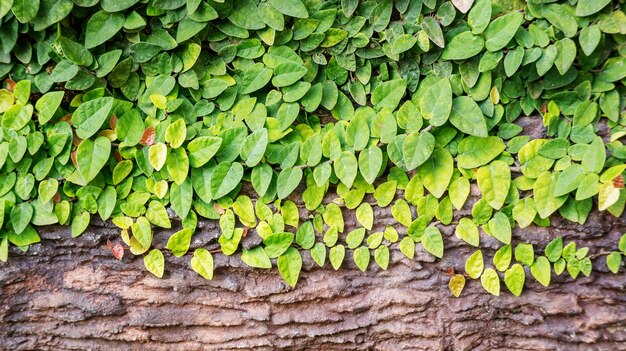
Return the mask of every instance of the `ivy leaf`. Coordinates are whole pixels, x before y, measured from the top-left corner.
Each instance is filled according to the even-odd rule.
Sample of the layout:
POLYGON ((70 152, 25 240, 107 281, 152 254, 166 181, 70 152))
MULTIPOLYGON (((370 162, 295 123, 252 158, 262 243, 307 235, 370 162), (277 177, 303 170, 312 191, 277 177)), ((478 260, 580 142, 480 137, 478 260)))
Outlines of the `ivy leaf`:
POLYGON ((452 102, 452 108, 450 116, 450 122, 461 132, 478 137, 488 137, 488 132, 487 127, 483 113, 479 106, 470 98, 466 96, 462 96, 455 98, 452 102))
POLYGON ((374 255, 375 261, 383 270, 387 269, 389 264, 390 256, 389 248, 386 246, 381 246, 376 249, 375 248, 374 255))
POLYGON ((608 269, 613 273, 618 273, 620 267, 622 262, 622 255, 620 252, 616 251, 612 251, 606 258, 606 264, 608 269))
POLYGON ((234 162, 233 163, 227 162, 221 162, 214 170, 211 177, 211 194, 214 199, 218 199, 226 195, 236 188, 243 176, 243 167, 240 163, 234 162))
POLYGON ((185 228, 171 235, 167 243, 167 248, 171 251, 174 256, 180 257, 186 254, 189 248, 190 243, 193 232, 192 228, 185 228))
POLYGON ((303 174, 302 168, 295 167, 293 168, 287 168, 282 170, 279 174, 277 180, 277 196, 281 199, 283 199, 290 195, 298 186, 302 178, 303 174))
POLYGON ((449 80, 441 77, 435 84, 433 84, 425 91, 420 100, 420 109, 424 118, 429 120, 429 123, 434 126, 441 126, 447 121, 451 111, 453 103, 451 86, 449 80))
POLYGON ((495 296, 499 296, 500 292, 500 279, 496 271, 488 267, 481 276, 481 283, 484 289, 488 292, 495 296))
POLYGON ((516 296, 519 296, 522 292, 525 281, 525 272, 522 266, 518 264, 514 264, 514 265, 505 271, 504 278, 505 284, 511 293, 516 296))
POLYGON ((455 297, 459 297, 465 285, 465 277, 461 274, 455 274, 450 278, 449 285, 448 285, 450 290, 453 294, 455 297))
POLYGON ((64 96, 64 91, 59 91, 57 92, 50 92, 45 94, 36 102, 35 107, 38 112, 38 120, 41 126, 49 122, 60 106, 64 96))
POLYGON ((262 246, 257 246, 249 250, 243 250, 241 257, 242 261, 251 267, 255 268, 270 269, 272 266, 270 258, 262 246))
POLYGON ((596 1, 590 0, 581 0, 577 2, 576 11, 576 16, 580 16, 582 17, 589 16, 601 10, 608 4, 612 2, 609 0, 600 0, 596 1))
POLYGON ((365 149, 360 152, 358 160, 358 164, 360 172, 367 183, 372 184, 376 178, 382 166, 383 160, 383 154, 381 149, 375 145, 365 149))
POLYGON ((301 0, 269 0, 269 3, 277 10, 285 15, 292 17, 299 18, 305 18, 309 17, 308 11, 305 6, 301 0))
POLYGON ((109 115, 113 107, 114 99, 111 97, 104 97, 82 103, 72 115, 71 122, 76 128, 76 133, 80 138, 85 139, 89 138, 97 132, 109 118, 109 115))
POLYGON ((539 283, 546 287, 550 284, 551 272, 550 263, 547 258, 543 256, 539 256, 535 261, 530 268, 531 273, 539 283))
POLYGON ((109 157, 111 150, 111 143, 107 137, 98 137, 93 141, 89 139, 83 140, 78 146, 76 158, 78 169, 82 177, 83 177, 87 183, 94 179, 100 172, 109 159, 109 157))
POLYGON ((479 244, 479 233, 478 228, 474 222, 468 218, 464 217, 460 219, 458 224, 455 229, 455 235, 460 239, 477 248, 479 244))
POLYGON ((428 132, 421 133, 412 133, 407 136, 404 142, 402 150, 403 157, 406 165, 407 170, 413 170, 427 161, 433 152, 435 145, 435 138, 428 132))
POLYGON ((484 267, 484 264, 482 252, 483 251, 477 250, 466 260, 465 265, 465 269, 466 273, 471 277, 469 278, 475 279, 479 278, 483 271, 484 267))
POLYGON ((318 266, 323 267, 326 259, 326 249, 323 243, 319 242, 317 242, 310 251, 311 256, 318 266))
POLYGON ((358 162, 354 154, 348 151, 343 151, 340 157, 335 160, 333 164, 335 172, 340 181, 349 188, 351 187, 356 177, 358 165, 358 162))
POLYGON ((427 227, 422 238, 422 243, 426 251, 430 253, 436 257, 440 258, 443 256, 444 248, 442 235, 437 227, 431 227, 427 227))
POLYGON ((482 37, 474 34, 470 31, 466 31, 455 35, 445 47, 440 58, 447 60, 464 60, 472 57, 478 54, 483 50, 485 43, 482 37))
POLYGON ((433 152, 430 158, 418 168, 418 173, 422 181, 425 188, 433 195, 439 199, 447 189, 454 172, 454 161, 449 151, 444 148, 436 148, 433 152))
POLYGON ((85 35, 85 48, 90 49, 104 43, 111 38, 121 30, 125 21, 124 15, 120 13, 110 13, 103 11, 97 12, 88 20, 85 35))
POLYGON ((152 249, 144 258, 144 264, 147 270, 158 278, 162 278, 164 271, 164 257, 162 252, 157 249, 152 249))
POLYGON ((277 264, 279 271, 286 283, 294 288, 297 283, 302 266, 302 259, 300 253, 297 249, 291 247, 284 253, 278 257, 277 264))
POLYGON ((329 259, 333 268, 336 270, 338 270, 342 263, 344 259, 345 255, 345 248, 343 245, 339 244, 330 248, 329 255, 329 259))
POLYGON ((497 239, 505 244, 509 244, 511 240, 511 226, 508 218, 505 214, 501 212, 497 212, 491 220, 489 220, 488 225, 490 233, 497 239))
POLYGON ((479 168, 477 174, 478 185, 485 200, 495 209, 500 209, 503 205, 509 192, 509 188, 511 183, 510 167, 503 161, 497 160, 491 163, 490 165, 479 168))
POLYGON ((512 12, 497 18, 490 23, 489 24, 484 33, 485 39, 485 48, 490 51, 496 51, 505 47, 513 38, 518 29, 521 25, 524 19, 523 12, 512 12))
POLYGON ((398 105, 405 93, 407 85, 406 79, 396 79, 380 83, 373 91, 371 97, 371 102, 375 107, 377 109, 388 108, 393 111, 398 105))
POLYGON ((469 136, 460 141, 458 148, 457 163, 459 167, 469 169, 479 167, 488 163, 495 158, 505 149, 505 145, 500 138, 493 136, 482 138, 474 136, 469 136))
POLYGON ((150 146, 149 151, 149 161, 152 166, 155 170, 160 171, 165 164, 167 159, 167 146, 163 143, 157 143, 150 146))
POLYGON ((509 266, 511 261, 512 255, 512 249, 510 244, 507 244, 496 251, 493 260, 494 265, 498 271, 505 271, 509 266))
POLYGON ((413 258, 415 254, 415 243, 411 238, 407 236, 402 239, 399 244, 400 251, 409 259, 413 259, 413 258))
POLYGON ((214 264, 213 258, 210 252, 203 248, 197 248, 194 252, 193 256, 190 263, 192 269, 203 277, 208 280, 212 280, 213 276, 214 264))
POLYGON ((356 248, 353 252, 353 259, 355 263, 360 270, 364 272, 368 267, 370 259, 370 253, 368 248, 363 246, 356 248))

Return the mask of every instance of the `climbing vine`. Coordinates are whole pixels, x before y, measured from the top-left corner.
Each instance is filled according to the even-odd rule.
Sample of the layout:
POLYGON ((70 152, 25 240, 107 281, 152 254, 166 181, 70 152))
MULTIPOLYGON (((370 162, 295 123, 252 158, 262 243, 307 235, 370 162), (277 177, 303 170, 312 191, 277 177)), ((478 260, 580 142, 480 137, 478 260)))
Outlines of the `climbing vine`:
MULTIPOLYGON (((386 270, 393 248, 412 260, 417 246, 439 259, 445 252, 441 226, 453 226, 456 237, 477 249, 449 280, 452 293, 459 296, 467 278, 479 279, 486 291, 499 296, 502 280, 513 295, 521 294, 528 273, 546 287, 552 275, 567 272, 573 278, 591 273, 592 263, 587 249, 557 237, 544 248, 512 240, 513 227, 549 226, 554 214, 583 225, 593 207, 621 217, 626 201, 624 186, 626 119, 626 18, 624 1, 596 0, 549 1, 431 0, 230 0, 5 0, 0 2, 0 112, 2 132, 0 139, 0 260, 7 261, 10 243, 23 251, 40 240, 36 227, 56 224, 71 225, 72 237, 81 236, 95 215, 120 227, 123 244, 109 244, 118 259, 127 251, 143 257, 147 270, 161 278, 165 272, 166 254, 189 257, 191 268, 206 279, 213 279, 213 252, 204 247, 188 252, 200 218, 219 220, 219 255, 237 254, 248 266, 269 269, 275 265, 288 285, 296 286, 302 266, 302 255, 309 255, 320 267, 328 263, 336 270, 349 258, 364 272, 373 263, 386 270), (481 237, 490 236, 502 243, 489 264, 480 249, 481 237), (163 248, 153 247, 153 229, 179 227, 163 248), (389 207, 396 224, 382 227, 376 224, 375 209, 389 207), (519 120, 532 118, 545 127, 543 135, 528 135, 519 120), (347 233, 344 213, 354 211, 358 224, 347 233), (255 235, 257 245, 241 248, 241 239, 255 235), (477 201, 469 201, 472 187, 481 195, 477 201)), ((607 268, 618 273, 626 250, 626 235, 606 257, 607 268)))

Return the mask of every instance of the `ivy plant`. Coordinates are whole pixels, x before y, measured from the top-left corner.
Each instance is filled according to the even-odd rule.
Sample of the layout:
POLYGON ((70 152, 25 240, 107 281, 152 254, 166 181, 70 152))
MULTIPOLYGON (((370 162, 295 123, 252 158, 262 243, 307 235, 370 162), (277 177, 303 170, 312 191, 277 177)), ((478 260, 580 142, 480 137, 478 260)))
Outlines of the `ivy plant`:
MULTIPOLYGON (((394 249, 413 259, 418 249, 445 261, 445 243, 451 240, 439 229, 453 225, 456 238, 475 248, 461 273, 451 273, 450 290, 459 297, 467 279, 479 279, 486 291, 499 296, 502 281, 511 293, 519 296, 529 275, 547 287, 553 274, 590 275, 593 266, 588 251, 558 237, 544 248, 534 247, 515 227, 550 226, 554 215, 583 225, 593 208, 620 217, 625 208, 626 132, 626 5, 623 1, 413 0, 5 0, 0 3, 0 224, 0 259, 6 262, 10 244, 23 251, 40 241, 37 227, 55 224, 69 225, 74 238, 87 231, 94 215, 119 227, 122 243, 108 245, 118 259, 127 251, 144 257, 146 269, 159 278, 167 273, 166 260, 172 256, 187 257, 193 270, 206 279, 214 278, 214 254, 237 255, 249 266, 267 270, 275 266, 290 287, 298 283, 305 255, 319 265, 338 269, 349 259, 363 272, 374 265, 387 270, 394 249), (188 253, 199 220, 215 220, 221 230, 217 242, 188 253), (153 247, 153 236, 156 228, 176 228, 165 246, 153 247), (490 236, 501 245, 490 262, 479 246, 490 236), (381 227, 374 217, 386 207, 397 223, 381 227), (356 226, 343 220, 348 211, 355 211, 356 226), (240 245, 246 236, 255 236, 254 247, 240 245), (530 123, 544 128, 542 132, 527 130, 530 123), (474 187, 478 201, 467 201, 474 187)), ((606 254, 607 268, 617 273, 626 250, 624 236, 615 251, 606 254)))

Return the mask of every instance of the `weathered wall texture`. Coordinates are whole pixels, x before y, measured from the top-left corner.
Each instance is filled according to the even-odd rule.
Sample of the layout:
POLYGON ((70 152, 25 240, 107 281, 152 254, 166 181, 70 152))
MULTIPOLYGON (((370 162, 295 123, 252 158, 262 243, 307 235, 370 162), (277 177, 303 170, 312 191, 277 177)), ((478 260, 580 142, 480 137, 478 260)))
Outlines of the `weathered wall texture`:
MULTIPOLYGON (((447 288, 449 267, 462 272, 465 259, 474 251, 454 236, 452 227, 440 227, 446 239, 444 259, 436 262, 418 246, 415 260, 409 261, 393 244, 390 268, 385 272, 372 263, 365 274, 356 269, 349 252, 341 269, 335 272, 328 263, 320 270, 305 253, 303 273, 296 289, 288 288, 275 269, 268 271, 246 268, 239 258, 216 254, 216 273, 213 281, 206 281, 188 267, 189 256, 178 258, 166 254, 166 276, 159 280, 145 271, 141 258, 127 254, 122 261, 115 260, 105 241, 120 242, 118 229, 98 222, 82 237, 72 240, 68 228, 54 227, 43 230, 43 241, 24 254, 13 252, 0 271, 0 348, 6 350, 65 350, 70 349, 121 350, 257 349, 330 350, 338 349, 403 350, 494 350, 626 350, 626 273, 615 275, 606 272, 603 256, 593 260, 594 270, 590 277, 580 277, 575 281, 564 275, 555 277, 549 289, 542 287, 527 273, 525 290, 519 298, 512 296, 502 284, 503 294, 497 298, 485 292, 478 281, 469 282, 460 298, 454 298, 447 288)), ((584 227, 554 218, 552 228, 533 227, 514 231, 514 242, 525 241, 534 243, 541 251, 549 240, 559 235, 591 248, 591 255, 614 247, 626 227, 624 219, 594 212, 584 227)), ((215 248, 218 231, 214 222, 203 222, 191 245, 215 248)), ((489 263, 499 244, 493 239, 481 233, 481 246, 489 263)), ((394 222, 387 211, 376 209, 377 226, 394 222)), ((156 247, 163 247, 172 230, 158 233, 155 238, 156 247)), ((354 226, 354 220, 345 212, 346 224, 354 226)), ((253 233, 246 238, 245 246, 255 239, 253 233)))

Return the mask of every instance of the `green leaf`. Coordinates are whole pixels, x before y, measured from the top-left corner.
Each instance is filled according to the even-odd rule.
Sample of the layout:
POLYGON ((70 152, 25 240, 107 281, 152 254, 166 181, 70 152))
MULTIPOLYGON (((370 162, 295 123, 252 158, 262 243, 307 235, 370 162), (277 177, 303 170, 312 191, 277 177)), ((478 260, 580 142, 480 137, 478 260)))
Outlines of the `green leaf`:
POLYGON ((433 195, 439 199, 447 189, 454 172, 454 161, 449 151, 444 148, 436 148, 433 152, 430 158, 418 168, 418 173, 422 181, 425 188, 433 195))
POLYGON ((500 293, 500 279, 496 271, 488 267, 481 276, 481 283, 484 289, 488 292, 498 297, 500 293))
POLYGON ((124 15, 120 13, 110 13, 103 11, 99 11, 94 14, 87 22, 85 34, 85 48, 90 49, 104 43, 120 31, 125 21, 124 15))
POLYGON ((270 258, 276 258, 281 255, 289 248, 292 243, 294 239, 294 234, 286 232, 281 233, 277 233, 271 234, 264 239, 263 242, 265 246, 265 251, 270 258))
POLYGON ((72 115, 71 122, 76 129, 76 133, 80 138, 85 139, 89 138, 97 132, 109 118, 110 113, 113 107, 114 99, 111 97, 103 97, 82 103, 72 115))
POLYGON ((449 284, 449 288, 455 297, 459 297, 465 285, 465 277, 461 274, 454 274, 450 279, 449 284))
POLYGON ((474 34, 470 31, 466 31, 454 36, 446 45, 442 53, 441 58, 445 60, 464 60, 472 57, 480 53, 483 49, 485 43, 482 37, 474 34))
POLYGON ((429 123, 434 126, 442 126, 447 120, 450 115, 453 104, 452 99, 452 92, 449 80, 445 78, 440 78, 436 83, 431 85, 424 93, 421 98, 419 103, 421 112, 424 118, 429 120, 429 123))
POLYGON ((302 65, 289 62, 285 62, 277 65, 274 69, 274 76, 272 79, 272 84, 276 87, 284 87, 293 84, 299 80, 307 73, 307 69, 302 65))
POLYGON ((465 265, 465 272, 471 277, 469 278, 475 279, 479 278, 483 271, 484 267, 484 264, 482 252, 483 251, 477 250, 466 260, 465 265))
POLYGON ((149 151, 149 161, 152 166, 155 170, 160 171, 165 164, 167 159, 167 146, 163 143, 157 143, 150 146, 149 151))
POLYGON ((255 268, 270 269, 272 266, 270 258, 262 246, 257 246, 249 250, 244 249, 241 256, 242 261, 251 267, 255 268))
POLYGON ((509 166, 503 161, 497 160, 486 166, 484 166, 478 169, 477 176, 478 185, 485 200, 495 209, 500 209, 503 205, 508 195, 511 182, 511 175, 509 166))
POLYGON ((505 271, 509 266, 511 261, 512 255, 512 249, 510 244, 507 244, 499 249, 495 254, 493 260, 494 265, 498 271, 505 271))
POLYGON ((443 256, 444 248, 442 235, 437 227, 431 227, 427 227, 421 240, 425 250, 436 257, 440 258, 443 256))
POLYGON ((564 204, 567 198, 567 195, 559 196, 555 196, 556 183, 559 173, 551 173, 548 171, 544 171, 537 179, 533 187, 533 195, 538 215, 542 218, 547 218, 564 204))
POLYGON ((186 254, 189 249, 191 239, 193 232, 193 228, 185 228, 171 235, 167 243, 166 247, 171 251, 174 256, 180 257, 186 254))
MULTIPOLYGON (((302 266, 302 259, 300 253, 296 248, 290 247, 285 253, 278 257, 277 264, 280 273, 286 283, 294 288, 297 283, 302 266)), ((332 263, 332 257, 331 260, 332 263)))
POLYGON ((40 1, 38 0, 34 1, 30 0, 14 0, 11 10, 20 23, 27 23, 31 21, 36 16, 40 6, 40 1))
POLYGON ((76 161, 81 175, 87 183, 92 180, 99 174, 101 170, 108 161, 111 150, 111 143, 107 137, 98 137, 93 141, 89 139, 82 140, 77 149, 76 161))
POLYGON ((532 274, 539 283, 546 287, 550 284, 551 272, 550 263, 547 258, 543 256, 539 256, 535 261, 530 268, 532 274))
POLYGON ((372 184, 376 178, 382 166, 383 160, 383 154, 381 149, 375 145, 365 149, 360 152, 358 160, 358 164, 360 172, 367 183, 372 184))
POLYGON ((281 199, 288 197, 298 186, 302 178, 303 174, 302 168, 293 167, 295 168, 287 168, 282 170, 278 175, 276 189, 277 187, 277 196, 281 199))
POLYGON ((445 44, 443 33, 441 28, 437 22, 434 17, 427 16, 423 18, 422 24, 422 28, 430 40, 436 45, 441 48, 444 48, 445 44))
POLYGON ((326 249, 323 243, 319 242, 314 245, 314 246, 310 251, 312 259, 315 261, 318 266, 323 267, 326 259, 326 249))
POLYGON ((398 199, 392 207, 391 211, 394 219, 404 226, 409 227, 413 221, 411 209, 406 201, 402 199, 398 199))
POLYGON ((363 246, 356 248, 353 252, 353 259, 355 263, 360 270, 364 272, 367 268, 369 264, 370 258, 370 252, 368 248, 363 246))
POLYGON ((158 278, 162 278, 164 271, 164 257, 162 252, 157 249, 152 249, 144 258, 144 264, 147 270, 158 278))
POLYGON ((348 246, 349 249, 354 249, 359 246, 363 242, 365 235, 366 231, 365 228, 359 228, 352 230, 346 237, 346 242, 348 246))
POLYGON ((415 243, 411 238, 407 236, 402 239, 399 244, 400 251, 409 259, 413 259, 415 254, 415 243))
POLYGON ((203 248, 197 248, 194 252, 193 256, 190 263, 193 270, 199 274, 207 280, 211 280, 213 277, 214 264, 212 255, 209 251, 203 248))
POLYGON ((511 226, 508 218, 505 214, 501 212, 497 212, 494 216, 488 223, 489 230, 492 236, 505 244, 509 244, 511 240, 511 226))
POLYGON ((380 246, 374 251, 374 255, 375 261, 383 270, 386 270, 388 267, 390 259, 390 255, 389 248, 386 246, 380 246))
POLYGON ((357 208, 356 213, 357 221, 367 229, 370 230, 372 229, 374 217, 373 211, 371 205, 368 203, 363 203, 357 208))
POLYGON ((596 1, 592 0, 578 0, 576 8, 576 16, 580 16, 582 17, 589 16, 600 11, 607 5, 612 2, 609 0, 600 0, 596 1))
POLYGON ((478 137, 488 137, 488 132, 487 127, 483 113, 479 106, 470 98, 466 96, 462 96, 455 98, 452 102, 452 110, 450 116, 450 122, 461 132, 478 137))
POLYGON ((151 201, 145 215, 148 220, 153 224, 160 227, 165 228, 171 228, 171 223, 169 219, 169 216, 166 209, 164 205, 157 201, 151 201))
POLYGON ((484 33, 485 39, 485 48, 490 51, 496 51, 505 47, 513 38, 515 34, 520 27, 524 20, 523 13, 515 11, 504 15, 497 18, 490 23, 484 33))
POLYGON ((243 176, 243 167, 240 163, 234 162, 233 163, 227 162, 221 162, 214 170, 211 176, 211 194, 214 199, 219 199, 232 191, 238 186, 243 176))
POLYGON ((296 243, 304 249, 308 250, 314 245, 315 241, 315 235, 313 225, 311 221, 306 221, 299 227, 296 233, 296 243))
POLYGON ((46 124, 53 117, 55 113, 58 109, 63 99, 64 95, 64 91, 59 91, 57 92, 50 92, 45 94, 36 102, 35 107, 38 112, 38 120, 41 125, 46 124))
POLYGON ((292 17, 301 18, 305 18, 309 17, 307 9, 301 0, 269 0, 269 3, 277 10, 285 15, 292 17))
POLYGON ((239 90, 243 94, 249 94, 254 92, 262 88, 267 85, 271 79, 273 75, 273 70, 264 66, 262 63, 256 63, 245 70, 243 75, 237 85, 239 90))
POLYGON ((64 19, 72 10, 74 3, 70 0, 42 0, 40 3, 40 7, 36 17, 33 19, 35 31, 40 31, 64 19))
POLYGON ((518 264, 514 264, 513 266, 505 271, 504 278, 505 283, 510 292, 515 296, 519 296, 522 292, 525 281, 525 272, 522 266, 518 264))
POLYGON ((376 87, 372 92, 371 98, 371 102, 376 109, 388 108, 391 110, 395 110, 403 96, 404 96, 407 85, 406 79, 395 79, 380 83, 376 87))
POLYGON ((460 219, 458 224, 455 229, 455 235, 460 239, 464 241, 473 246, 478 247, 480 241, 478 228, 474 222, 470 218, 464 217, 460 219))
POLYGON ((189 152, 189 157, 190 165, 195 168, 201 167, 211 160, 220 148, 222 141, 222 139, 218 137, 198 137, 193 140, 188 144, 187 149, 189 152))
POLYGON ((473 6, 468 15, 468 24, 474 34, 481 34, 487 27, 491 19, 492 11, 492 7, 491 0, 476 0, 473 6))
POLYGON ((174 149, 178 148, 182 145, 185 140, 187 131, 186 125, 184 119, 180 118, 173 122, 166 128, 165 137, 166 142, 170 143, 170 146, 174 149))
POLYGON ((613 273, 618 273, 623 258, 621 253, 617 251, 613 251, 608 255, 606 257, 606 264, 608 269, 613 273))
POLYGON ((435 145, 435 138, 428 132, 421 133, 411 133, 406 138, 403 145, 402 152, 406 167, 409 171, 414 169, 426 162, 430 157, 433 152, 435 145))
POLYGON ((352 152, 347 151, 343 151, 340 157, 335 160, 333 164, 335 172, 340 181, 349 188, 351 187, 357 175, 358 163, 357 159, 352 152))
POLYGON ((189 160, 185 150, 181 148, 171 150, 167 157, 166 166, 168 173, 175 183, 180 185, 188 178, 189 168, 189 160))
POLYGON ((514 253, 515 257, 517 261, 525 265, 530 266, 534 263, 534 253, 533 244, 521 243, 516 246, 514 253))
POLYGON ((488 163, 495 158, 505 149, 505 145, 500 138, 493 136, 482 138, 474 136, 470 136, 462 139, 458 146, 457 165, 462 168, 470 169, 479 167, 488 163))
POLYGON ((572 65, 576 56, 576 46, 573 40, 568 38, 564 38, 556 42, 557 56, 555 61, 555 65, 561 75, 564 75, 569 69, 572 65))
POLYGON ((338 270, 342 263, 344 259, 345 255, 345 248, 343 245, 339 244, 340 245, 333 246, 329 251, 329 259, 333 268, 336 270, 338 270))

